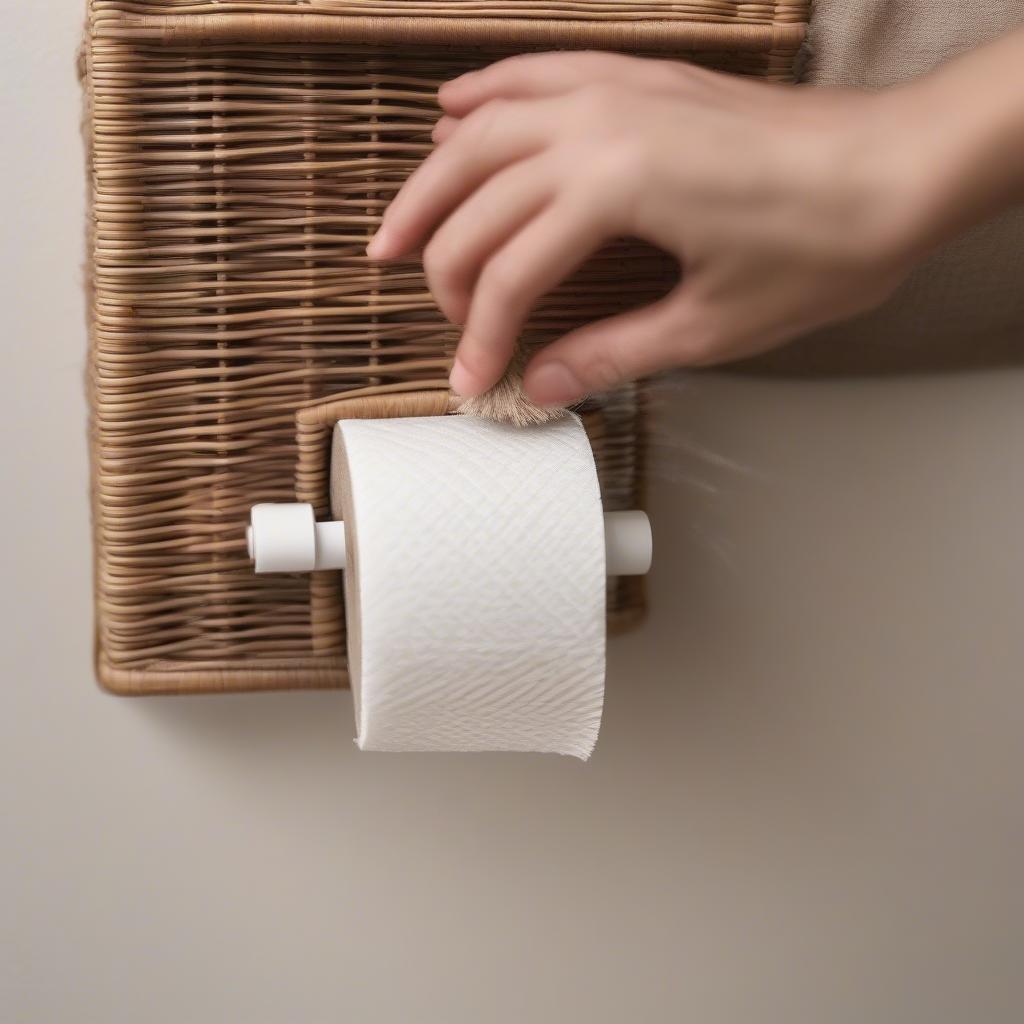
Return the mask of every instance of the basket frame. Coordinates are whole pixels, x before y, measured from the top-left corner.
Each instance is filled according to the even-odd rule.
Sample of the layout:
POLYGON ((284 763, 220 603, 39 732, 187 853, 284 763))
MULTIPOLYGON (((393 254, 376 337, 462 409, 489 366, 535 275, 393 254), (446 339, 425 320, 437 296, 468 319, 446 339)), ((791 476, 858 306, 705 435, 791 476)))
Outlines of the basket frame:
MULTIPOLYGON (((343 416, 410 408, 451 411, 446 379, 455 333, 432 325, 422 351, 347 387, 322 395, 317 387, 259 413, 259 392, 234 404, 213 426, 196 428, 191 441, 158 444, 173 465, 189 463, 188 444, 215 451, 204 463, 214 467, 250 445, 250 432, 268 431, 289 449, 275 464, 291 467, 269 493, 236 494, 225 484, 211 509, 184 510, 167 519, 158 490, 140 511, 132 506, 133 483, 165 472, 144 441, 150 420, 173 419, 162 396, 154 403, 144 389, 166 371, 145 369, 147 352, 160 346, 162 324, 174 320, 175 296, 150 300, 149 272, 160 273, 160 265, 130 267, 121 256, 151 229, 147 215, 137 217, 119 181, 135 173, 128 158, 112 165, 125 98, 109 95, 119 59, 159 98, 162 62, 195 53, 196 63, 216 69, 220 54, 291 55, 298 62, 337 46, 384 61, 419 53, 519 52, 544 48, 594 48, 676 56, 777 80, 789 79, 806 26, 806 0, 784 0, 758 9, 711 0, 665 6, 664 18, 632 13, 658 4, 616 4, 612 13, 595 15, 593 3, 541 2, 532 18, 509 17, 509 5, 482 0, 469 17, 454 3, 431 4, 432 15, 419 15, 411 0, 391 0, 384 15, 367 17, 363 2, 267 0, 252 14, 253 0, 196 1, 187 15, 170 14, 159 0, 91 0, 81 65, 85 88, 85 132, 92 189, 88 239, 92 309, 90 371, 96 609, 95 675, 106 689, 127 695, 334 687, 345 685, 344 616, 338 573, 315 573, 304 581, 290 580, 288 616, 305 615, 301 629, 257 615, 258 630, 271 636, 252 657, 229 631, 221 655, 174 654, 176 641, 146 649, 137 638, 167 618, 165 607, 178 601, 171 578, 164 598, 161 578, 145 569, 167 544, 178 544, 187 571, 189 552, 205 552, 196 571, 200 590, 215 586, 244 576, 244 508, 261 500, 289 500, 310 501, 321 517, 329 512, 330 427, 343 416), (185 539, 167 541, 150 521, 167 524, 185 539), (156 321, 147 320, 146 303, 168 303, 156 321), (155 587, 155 598, 139 603, 135 588, 155 587), (286 639, 278 652, 266 653, 277 634, 286 639), (142 337, 138 351, 118 338, 142 337), (137 297, 120 282, 138 279, 137 297), (134 377, 120 367, 144 365, 134 377), (127 520, 143 523, 136 531, 124 529, 127 520)), ((618 459, 612 507, 642 507, 645 405, 642 391, 632 388, 616 404, 586 408, 583 415, 601 469, 618 459)), ((611 628, 626 628, 644 615, 642 580, 618 580, 611 628)), ((386 309, 387 272, 363 270, 368 307, 381 308, 380 323, 398 315, 392 334, 402 339, 401 316, 386 309)), ((237 353, 230 332, 236 322, 227 278, 220 307, 226 333, 220 372, 228 389, 237 353)), ((165 191, 148 194, 140 173, 142 207, 152 198, 159 236, 165 191)), ((209 608, 190 597, 193 620, 177 624, 187 633, 209 608)), ((231 243, 231 195, 224 200, 223 236, 231 243)), ((216 468, 194 486, 216 488, 216 468)), ((370 232, 378 214, 369 210, 359 230, 370 232)), ((144 139, 137 155, 142 167, 151 158, 144 139)), ((295 304, 318 314, 316 298, 295 304)), ((184 401, 198 407, 185 382, 184 401)), ((204 180, 220 181, 216 164, 204 180)))

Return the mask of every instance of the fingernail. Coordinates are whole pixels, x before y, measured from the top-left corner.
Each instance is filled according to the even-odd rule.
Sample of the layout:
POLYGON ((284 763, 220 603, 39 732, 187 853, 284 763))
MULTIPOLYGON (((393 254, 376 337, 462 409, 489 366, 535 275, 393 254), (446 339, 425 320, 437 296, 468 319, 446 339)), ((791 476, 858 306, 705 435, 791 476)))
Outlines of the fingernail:
POLYGON ((526 389, 528 395, 536 404, 553 406, 568 404, 582 398, 586 389, 568 367, 559 362, 548 362, 527 375, 526 389))
POLYGON ((472 376, 462 363, 456 358, 450 373, 449 383, 452 390, 458 395, 465 397, 472 397, 473 391, 473 381, 472 376))

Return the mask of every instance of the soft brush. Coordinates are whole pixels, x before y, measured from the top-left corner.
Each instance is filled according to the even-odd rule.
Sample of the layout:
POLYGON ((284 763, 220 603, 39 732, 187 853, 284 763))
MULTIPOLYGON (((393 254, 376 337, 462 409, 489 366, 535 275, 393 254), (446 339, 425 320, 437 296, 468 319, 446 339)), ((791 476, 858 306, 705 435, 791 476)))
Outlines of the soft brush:
POLYGON ((479 396, 462 399, 456 410, 461 414, 472 415, 520 427, 541 424, 557 419, 565 414, 565 408, 539 406, 529 399, 523 389, 524 370, 528 359, 527 347, 520 341, 517 345, 511 361, 503 376, 491 389, 479 396))

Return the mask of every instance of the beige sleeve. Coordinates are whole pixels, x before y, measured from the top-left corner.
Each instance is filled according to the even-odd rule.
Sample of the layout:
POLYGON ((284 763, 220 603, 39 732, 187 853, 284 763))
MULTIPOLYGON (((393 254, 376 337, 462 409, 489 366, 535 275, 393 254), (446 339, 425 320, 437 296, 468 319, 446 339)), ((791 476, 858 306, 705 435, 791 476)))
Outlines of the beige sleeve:
MULTIPOLYGON (((1019 208, 977 228, 934 254, 883 307, 853 320, 826 328, 756 362, 759 368, 793 374, 874 373, 990 366, 1024 361, 1024 209, 1019 208)), ((882 88, 922 74, 961 53, 981 45, 1024 23, 1024 0, 818 0, 813 6, 810 30, 802 64, 802 80, 815 85, 882 88)))

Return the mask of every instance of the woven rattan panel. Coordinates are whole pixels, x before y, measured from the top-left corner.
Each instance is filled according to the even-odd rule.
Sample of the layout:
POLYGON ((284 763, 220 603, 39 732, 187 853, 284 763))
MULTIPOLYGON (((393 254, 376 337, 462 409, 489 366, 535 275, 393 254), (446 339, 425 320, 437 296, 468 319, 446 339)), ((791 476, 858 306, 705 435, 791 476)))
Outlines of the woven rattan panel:
MULTIPOLYGON (((738 72, 783 80, 791 74, 806 4, 469 2, 121 3, 93 0, 83 54, 92 199, 90 238, 92 305, 91 373, 98 675, 107 687, 127 694, 344 685, 344 635, 337 579, 254 575, 246 557, 243 532, 250 506, 257 501, 327 500, 321 429, 295 416, 360 388, 369 394, 443 382, 457 335, 438 314, 416 263, 377 266, 363 252, 381 212, 414 165, 429 151, 438 83, 515 50, 558 44, 666 51, 738 72)), ((584 320, 614 312, 660 293, 672 279, 662 256, 623 242, 604 251, 536 310, 527 330, 537 344, 584 320)), ((631 387, 584 411, 610 508, 642 503, 642 395, 631 387)), ((608 604, 614 621, 629 622, 643 606, 637 583, 611 581, 608 604)))

